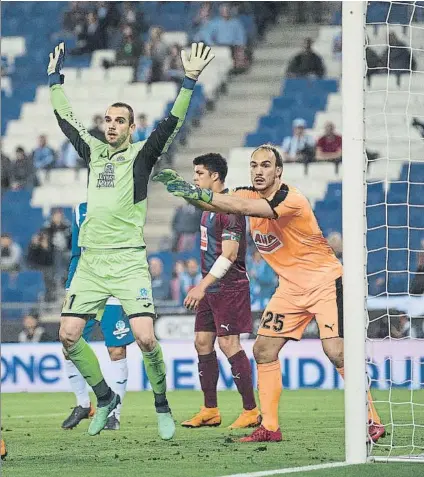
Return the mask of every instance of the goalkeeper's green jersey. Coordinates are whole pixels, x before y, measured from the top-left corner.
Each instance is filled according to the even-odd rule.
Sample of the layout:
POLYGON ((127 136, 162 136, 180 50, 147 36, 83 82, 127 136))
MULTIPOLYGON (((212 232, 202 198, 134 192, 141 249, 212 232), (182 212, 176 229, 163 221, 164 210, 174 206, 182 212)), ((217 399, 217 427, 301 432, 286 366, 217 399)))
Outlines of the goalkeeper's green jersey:
POLYGON ((73 145, 81 158, 86 162, 89 172, 87 207, 87 214, 80 231, 78 245, 89 249, 104 249, 138 247, 145 247, 143 231, 147 210, 147 187, 151 172, 160 155, 167 151, 184 120, 193 91, 182 87, 168 118, 162 120, 146 141, 131 144, 125 149, 115 151, 107 144, 90 135, 87 130, 75 117, 61 85, 53 85, 50 89, 53 108, 60 127, 73 145))

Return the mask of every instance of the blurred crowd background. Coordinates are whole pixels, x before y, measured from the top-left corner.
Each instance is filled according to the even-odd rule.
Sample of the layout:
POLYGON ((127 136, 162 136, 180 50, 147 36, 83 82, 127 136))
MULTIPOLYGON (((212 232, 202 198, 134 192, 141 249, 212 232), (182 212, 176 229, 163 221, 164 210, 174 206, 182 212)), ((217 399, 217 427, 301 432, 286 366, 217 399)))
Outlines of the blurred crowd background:
MULTIPOLYGON (((135 107, 137 126, 133 141, 145 140, 160 119, 169 111, 184 74, 179 51, 193 41, 202 41, 214 47, 216 58, 197 86, 185 126, 161 164, 175 166, 187 179, 191 178, 193 157, 208 152, 221 152, 229 161, 228 186, 249 185, 248 163, 252 148, 268 141, 278 145, 284 154, 286 180, 300 188, 310 199, 322 229, 337 257, 342 261, 341 206, 342 138, 340 77, 342 53, 341 2, 2 2, 1 126, 2 134, 2 221, 1 250, 3 326, 14 324, 14 337, 20 341, 50 339, 41 323, 58 320, 70 256, 72 207, 85 200, 86 166, 59 130, 49 104, 45 73, 50 49, 61 39, 66 42, 65 89, 77 114, 97 138, 104 139, 103 111, 108 104, 122 98, 135 107)), ((424 205, 423 123, 413 109, 406 116, 408 135, 390 145, 388 124, 375 122, 369 125, 367 145, 368 169, 368 284, 370 297, 418 295, 424 294, 424 215, 419 207, 424 205)), ((187 291, 201 280, 199 261, 199 237, 200 211, 165 194, 163 190, 152 184, 149 190, 149 214, 146 229, 153 294, 160 314, 183 312, 182 303, 187 291)), ((369 91, 414 89, 415 73, 424 70, 424 37, 409 30, 423 22, 422 10, 400 2, 389 9, 388 2, 376 2, 368 9, 367 50, 367 87, 369 91)), ((279 282, 250 239, 247 259, 253 311, 262 312, 279 282)), ((411 332, 411 318, 399 312, 395 317, 379 320, 372 333, 381 337, 411 332)), ((413 320, 415 336, 424 337, 423 320, 413 320)), ((369 102, 370 113, 378 112, 382 102, 369 102)), ((395 122, 389 126, 398 131, 406 126, 395 122)), ((392 106, 403 112, 405 103, 392 106)))

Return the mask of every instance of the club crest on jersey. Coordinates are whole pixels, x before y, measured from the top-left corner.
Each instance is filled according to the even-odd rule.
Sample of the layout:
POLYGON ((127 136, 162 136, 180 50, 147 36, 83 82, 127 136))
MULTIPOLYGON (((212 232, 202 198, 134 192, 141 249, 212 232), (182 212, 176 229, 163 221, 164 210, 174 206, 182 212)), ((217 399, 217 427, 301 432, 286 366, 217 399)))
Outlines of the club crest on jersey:
POLYGON ((114 165, 110 163, 108 163, 104 165, 104 170, 101 174, 100 172, 97 182, 97 188, 114 188, 115 178, 115 174, 114 165))
POLYGON ((136 300, 149 300, 149 293, 147 289, 145 288, 141 288, 139 293, 139 297, 136 298, 136 300))
POLYGON ((119 339, 121 339, 130 331, 123 320, 118 320, 116 323, 115 328, 117 328, 113 331, 113 335, 115 336, 119 339))
POLYGON ((283 244, 275 235, 271 234, 263 234, 258 231, 254 231, 253 235, 253 239, 256 246, 259 252, 266 254, 272 253, 281 248, 283 244))

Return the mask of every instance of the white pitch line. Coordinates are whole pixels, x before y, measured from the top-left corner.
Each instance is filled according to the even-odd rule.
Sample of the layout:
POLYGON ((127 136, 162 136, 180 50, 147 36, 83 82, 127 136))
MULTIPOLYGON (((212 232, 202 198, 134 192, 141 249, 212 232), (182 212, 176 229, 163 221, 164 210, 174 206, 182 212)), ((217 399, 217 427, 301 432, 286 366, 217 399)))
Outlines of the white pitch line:
POLYGON ((221 477, 265 477, 277 475, 305 472, 324 469, 342 467, 352 465, 345 462, 337 462, 335 463, 321 464, 306 466, 280 469, 264 471, 243 473, 239 474, 235 474, 223 476, 221 477))

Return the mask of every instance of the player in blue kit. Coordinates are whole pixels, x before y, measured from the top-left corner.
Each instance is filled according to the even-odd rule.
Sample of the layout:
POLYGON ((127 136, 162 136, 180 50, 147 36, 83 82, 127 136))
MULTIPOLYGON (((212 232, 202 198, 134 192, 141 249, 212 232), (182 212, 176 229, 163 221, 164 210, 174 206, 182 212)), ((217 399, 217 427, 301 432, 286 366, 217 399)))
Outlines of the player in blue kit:
MULTIPOLYGON (((128 319, 124 312, 122 307, 116 298, 111 297, 107 302, 105 308, 99 312, 98 316, 101 320, 100 325, 110 357, 114 378, 112 388, 120 397, 121 403, 109 414, 105 430, 118 430, 120 426, 120 412, 127 385, 128 375, 128 368, 126 356, 126 346, 134 342, 134 339, 128 319)), ((70 359, 66 359, 66 371, 72 389, 77 399, 77 405, 66 420, 62 424, 62 428, 71 429, 78 425, 81 420, 90 417, 94 414, 94 410, 90 402, 88 386, 84 378, 70 359)), ((66 286, 68 290, 76 269, 81 253, 81 249, 78 245, 78 240, 80 227, 86 216, 87 208, 87 203, 81 203, 76 207, 73 219, 72 230, 72 254, 66 286)), ((92 336, 95 327, 99 322, 95 319, 91 319, 86 322, 83 334, 84 340, 89 341, 92 336)))

